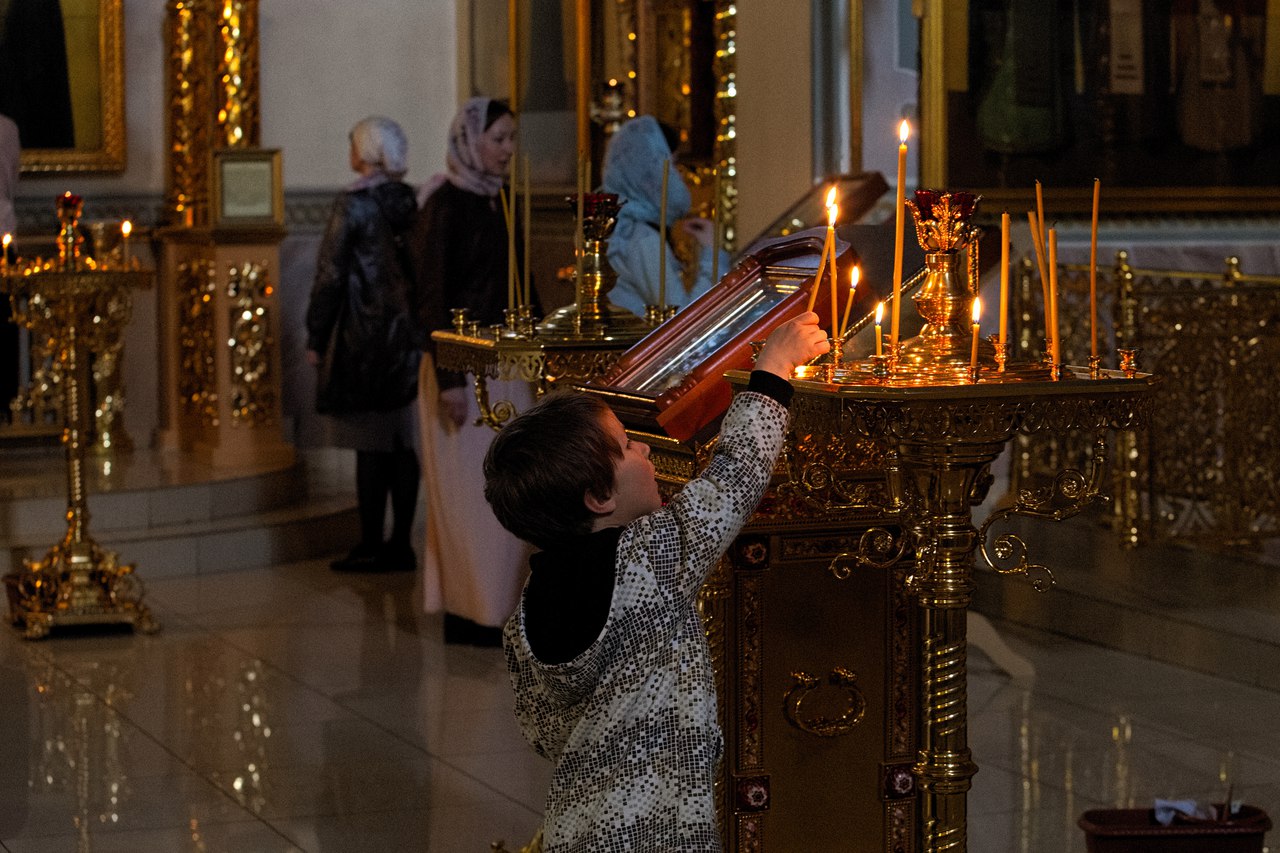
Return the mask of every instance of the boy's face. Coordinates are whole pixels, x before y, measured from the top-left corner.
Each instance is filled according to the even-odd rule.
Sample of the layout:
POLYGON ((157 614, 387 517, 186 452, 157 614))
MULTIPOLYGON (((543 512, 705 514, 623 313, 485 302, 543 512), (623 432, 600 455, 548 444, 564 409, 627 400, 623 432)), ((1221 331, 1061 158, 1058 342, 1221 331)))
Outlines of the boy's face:
POLYGON ((610 515, 610 523, 624 526, 637 518, 661 508, 662 503, 655 477, 655 469, 649 459, 650 449, 646 443, 631 440, 627 435, 624 427, 613 412, 602 415, 604 428, 617 442, 622 451, 622 458, 614 460, 614 488, 611 498, 616 504, 610 515))

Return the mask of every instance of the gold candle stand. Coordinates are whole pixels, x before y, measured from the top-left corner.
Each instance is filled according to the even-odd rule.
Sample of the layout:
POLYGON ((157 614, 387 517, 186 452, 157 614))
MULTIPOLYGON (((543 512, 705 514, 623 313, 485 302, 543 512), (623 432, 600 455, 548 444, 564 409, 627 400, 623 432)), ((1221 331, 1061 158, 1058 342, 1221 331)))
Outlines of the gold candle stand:
POLYGON ((24 626, 24 636, 32 640, 46 636, 57 625, 126 624, 150 633, 160 627, 142 601, 144 589, 131 564, 120 565, 116 554, 98 545, 88 533, 89 515, 84 475, 86 456, 87 413, 82 396, 88 385, 88 354, 109 347, 119 338, 122 313, 110 307, 128 299, 129 289, 150 285, 150 272, 122 270, 80 269, 73 228, 63 249, 64 270, 40 269, 0 277, 0 285, 13 301, 27 303, 22 312, 37 333, 61 342, 56 355, 62 371, 64 432, 67 473, 67 529, 62 541, 52 547, 42 560, 26 560, 22 569, 4 575, 13 623, 24 626), (41 311, 30 310, 33 303, 41 305, 41 311))
MULTIPOLYGON (((794 428, 797 435, 840 434, 851 440, 886 442, 895 461, 888 474, 887 492, 891 505, 881 509, 900 520, 900 530, 878 529, 865 533, 855 563, 883 568, 913 556, 916 573, 907 581, 917 599, 921 623, 919 752, 913 769, 919 792, 922 851, 964 853, 967 842, 967 793, 977 769, 967 742, 967 613, 974 589, 975 553, 989 554, 971 516, 973 502, 986 491, 987 469, 1017 431, 1133 429, 1150 418, 1153 379, 1146 373, 1129 380, 1115 370, 1093 381, 1084 376, 1063 381, 901 386, 836 384, 816 379, 795 381, 794 428)), ((1089 477, 1065 475, 1060 492, 1068 498, 1068 509, 1046 510, 1044 496, 1023 496, 1018 506, 1006 512, 1064 518, 1103 498, 1097 490, 1102 476, 1096 471, 1089 477)), ((1013 568, 991 567, 1003 572, 1026 574, 1041 586, 1049 571, 1020 554, 1013 568)), ((1015 556, 1017 542, 1003 536, 994 549, 997 558, 1015 556)), ((833 564, 832 573, 845 578, 851 569, 833 564)), ((792 482, 803 483, 809 479, 804 471, 796 471, 792 482)), ((745 383, 746 375, 730 377, 745 383)))
MULTIPOLYGON (((793 432, 798 436, 829 435, 887 445, 886 504, 876 508, 897 522, 897 530, 874 528, 863 533, 857 553, 838 556, 830 568, 838 579, 848 578, 854 566, 889 567, 910 558, 916 565, 906 584, 916 597, 920 621, 919 749, 913 770, 919 792, 921 849, 927 853, 964 853, 967 848, 967 794, 977 768, 967 741, 967 613, 974 589, 975 553, 994 571, 1026 575, 1040 591, 1053 584, 1048 567, 1028 560, 1025 545, 1013 535, 1001 536, 989 550, 985 540, 992 524, 1014 514, 1061 520, 1107 498, 1100 493, 1106 450, 1101 435, 1108 429, 1132 429, 1150 421, 1155 377, 1137 371, 1133 357, 1121 352, 1121 370, 1014 362, 992 341, 979 342, 977 370, 971 367, 972 332, 965 327, 977 289, 976 229, 968 224, 979 199, 971 194, 921 190, 909 204, 926 257, 926 278, 914 300, 925 322, 920 335, 879 356, 852 363, 836 358, 796 369, 793 432), (995 513, 978 531, 971 512, 990 486, 989 467, 1016 433, 1092 429, 1099 436, 1090 472, 1063 471, 1048 491, 1021 493, 1013 506, 995 513), (968 275, 962 275, 959 261, 969 248, 968 275)), ((792 487, 810 491, 833 512, 844 508, 822 493, 824 459, 806 459, 787 473, 792 487)), ((745 373, 730 379, 745 386, 745 373)))

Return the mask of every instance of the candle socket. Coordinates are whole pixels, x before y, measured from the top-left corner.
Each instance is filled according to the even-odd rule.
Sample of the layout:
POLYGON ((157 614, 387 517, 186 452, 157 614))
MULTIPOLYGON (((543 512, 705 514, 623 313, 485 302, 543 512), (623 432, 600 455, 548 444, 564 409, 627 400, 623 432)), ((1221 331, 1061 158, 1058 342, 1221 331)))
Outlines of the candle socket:
POLYGON ((513 336, 518 333, 519 317, 519 308, 508 308, 503 310, 504 324, 513 336))
POLYGON ((490 335, 495 342, 501 340, 506 327, 502 324, 493 324, 488 327, 490 335))
POLYGON ((647 304, 645 307, 645 322, 652 326, 658 326, 663 320, 661 307, 655 304, 647 304))
POLYGON ((450 310, 453 328, 457 334, 464 334, 469 320, 469 309, 465 308, 454 308, 450 310))
POLYGON ((843 347, 841 339, 835 333, 833 329, 833 335, 828 339, 830 347, 830 361, 825 365, 826 381, 835 383, 843 357, 843 347))
POLYGON ((470 337, 479 337, 480 325, 478 321, 473 320, 466 322, 464 334, 470 337))
POLYGON ((884 380, 888 378, 890 373, 889 356, 882 354, 870 355, 871 370, 872 376, 879 380, 884 380))
POLYGON ((525 303, 518 308, 517 334, 522 337, 526 338, 530 338, 534 336, 536 325, 532 305, 525 303))
POLYGON ((969 377, 970 384, 976 384, 979 382, 980 370, 980 366, 975 365, 970 368, 969 377))
POLYGON ((749 345, 751 348, 751 359, 753 365, 756 362, 764 346, 764 340, 755 340, 749 341, 749 345))
POLYGON ((1089 375, 1091 379, 1097 379, 1101 378, 1101 356, 1090 356, 1088 359, 1089 375))
POLYGON ((992 344, 994 351, 994 356, 997 366, 998 372, 1002 373, 1005 372, 1008 356, 1008 352, 1009 346, 1007 341, 1001 342, 998 335, 991 335, 988 340, 992 344))
POLYGON ((1137 371, 1136 358, 1140 350, 1137 348, 1118 348, 1117 352, 1119 359, 1119 367, 1126 379, 1134 379, 1137 371))

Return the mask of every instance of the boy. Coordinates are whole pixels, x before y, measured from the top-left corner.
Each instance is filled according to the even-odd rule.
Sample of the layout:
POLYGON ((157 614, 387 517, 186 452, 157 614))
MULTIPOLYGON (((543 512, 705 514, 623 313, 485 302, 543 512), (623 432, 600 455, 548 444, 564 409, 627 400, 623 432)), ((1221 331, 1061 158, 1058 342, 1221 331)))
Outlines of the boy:
POLYGON ((555 765, 544 817, 544 851, 720 851, 713 787, 722 750, 711 661, 695 599, 703 582, 753 512, 766 487, 784 439, 793 368, 828 350, 815 313, 807 312, 777 328, 759 354, 748 388, 729 406, 712 462, 663 507, 647 445, 629 440, 621 423, 601 399, 581 394, 553 394, 512 421, 494 440, 485 459, 486 496, 502 525, 538 547, 520 605, 505 626, 504 645, 516 698, 516 716, 527 740, 555 765))

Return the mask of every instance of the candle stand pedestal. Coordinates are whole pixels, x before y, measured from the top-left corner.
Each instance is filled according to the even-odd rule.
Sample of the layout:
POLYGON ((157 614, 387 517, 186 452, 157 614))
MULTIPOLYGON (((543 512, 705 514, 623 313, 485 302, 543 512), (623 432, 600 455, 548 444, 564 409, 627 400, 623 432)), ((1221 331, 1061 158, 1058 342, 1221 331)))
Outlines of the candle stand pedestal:
POLYGON ((98 545, 88 533, 89 514, 84 476, 88 431, 88 413, 84 398, 89 386, 89 354, 112 345, 118 340, 126 312, 113 308, 129 300, 129 289, 150 285, 151 272, 72 269, 64 271, 52 270, 0 277, 0 284, 35 333, 59 342, 56 352, 63 376, 63 412, 68 494, 66 535, 40 560, 26 560, 23 568, 4 576, 13 623, 23 626, 26 638, 39 639, 60 625, 125 624, 149 633, 160 627, 142 601, 144 589, 131 564, 121 564, 115 553, 98 545))
MULTIPOLYGON (((1039 585, 1052 579, 1045 567, 1030 562, 1020 541, 1002 536, 990 552, 974 524, 971 506, 986 492, 987 469, 1017 432, 1124 429, 1138 427, 1151 415, 1153 378, 1143 373, 1131 379, 1113 371, 1091 381, 1085 369, 1062 381, 1017 381, 952 386, 835 384, 816 380, 797 380, 793 411, 795 434, 827 433, 887 443, 896 461, 888 470, 889 513, 900 521, 897 533, 885 528, 865 532, 852 566, 833 563, 832 570, 847 577, 858 565, 882 567, 913 557, 916 566, 907 583, 916 598, 920 621, 919 750, 914 769, 920 797, 921 850, 963 852, 967 847, 966 797, 977 768, 967 742, 967 613, 974 589, 975 554, 1015 560, 1007 569, 988 562, 997 571, 1026 574, 1039 585)), ((1000 513, 1065 518, 1099 498, 1102 459, 1095 457, 1097 469, 1089 475, 1066 471, 1054 495, 1024 495, 1016 506, 1000 513), (1051 506, 1054 497, 1066 499, 1066 506, 1051 506)), ((807 480, 802 463, 795 474, 798 483, 807 480)))

